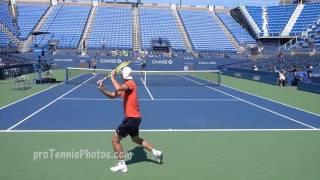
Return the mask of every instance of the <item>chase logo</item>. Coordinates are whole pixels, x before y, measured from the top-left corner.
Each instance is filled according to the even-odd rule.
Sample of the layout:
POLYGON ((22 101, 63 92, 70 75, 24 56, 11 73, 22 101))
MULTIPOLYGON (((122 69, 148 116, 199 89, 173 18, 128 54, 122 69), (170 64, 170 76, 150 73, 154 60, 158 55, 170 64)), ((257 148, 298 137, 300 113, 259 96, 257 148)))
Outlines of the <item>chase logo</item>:
POLYGON ((119 64, 123 61, 120 59, 100 59, 100 63, 103 64, 119 64))
POLYGON ((173 62, 170 58, 170 60, 152 60, 152 64, 156 64, 169 65, 173 64, 173 62))

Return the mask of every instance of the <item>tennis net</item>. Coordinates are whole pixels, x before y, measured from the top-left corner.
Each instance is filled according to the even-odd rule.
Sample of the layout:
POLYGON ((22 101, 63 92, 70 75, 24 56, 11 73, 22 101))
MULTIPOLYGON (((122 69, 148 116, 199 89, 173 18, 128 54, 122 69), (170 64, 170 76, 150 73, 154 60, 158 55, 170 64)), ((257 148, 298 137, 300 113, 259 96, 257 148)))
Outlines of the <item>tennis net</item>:
MULTIPOLYGON (((208 70, 186 71, 139 71, 133 70, 132 75, 137 85, 146 85, 150 86, 154 85, 167 86, 219 86, 221 83, 221 78, 220 74, 221 74, 219 70, 208 70)), ((98 80, 102 79, 112 71, 111 69, 99 69, 77 68, 66 68, 66 84, 83 84, 81 83, 89 84, 95 84, 98 80)), ((116 77, 121 82, 121 73, 119 72, 116 77)))

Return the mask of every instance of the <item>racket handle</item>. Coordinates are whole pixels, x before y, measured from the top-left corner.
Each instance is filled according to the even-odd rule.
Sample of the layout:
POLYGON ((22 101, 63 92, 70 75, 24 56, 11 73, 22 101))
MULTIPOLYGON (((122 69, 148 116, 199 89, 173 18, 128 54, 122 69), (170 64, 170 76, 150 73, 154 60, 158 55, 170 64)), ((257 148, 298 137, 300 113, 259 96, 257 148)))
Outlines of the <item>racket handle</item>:
POLYGON ((106 76, 101 80, 104 81, 109 78, 109 74, 108 76, 106 76))

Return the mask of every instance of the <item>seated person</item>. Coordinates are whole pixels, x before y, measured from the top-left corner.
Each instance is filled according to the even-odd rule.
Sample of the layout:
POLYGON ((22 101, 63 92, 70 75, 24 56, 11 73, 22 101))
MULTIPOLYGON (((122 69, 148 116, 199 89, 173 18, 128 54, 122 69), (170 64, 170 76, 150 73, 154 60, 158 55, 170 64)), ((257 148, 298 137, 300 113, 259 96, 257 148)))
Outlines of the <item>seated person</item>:
POLYGON ((278 83, 279 81, 279 86, 285 86, 286 84, 286 79, 285 72, 286 71, 282 70, 278 73, 279 77, 278 79, 279 79, 278 83))
POLYGON ((307 68, 306 72, 307 74, 308 81, 311 82, 312 72, 313 66, 312 65, 308 65, 307 68))
POLYGON ((299 82, 305 82, 307 79, 307 73, 303 71, 296 71, 298 72, 294 72, 294 79, 292 85, 296 86, 298 83, 299 82))

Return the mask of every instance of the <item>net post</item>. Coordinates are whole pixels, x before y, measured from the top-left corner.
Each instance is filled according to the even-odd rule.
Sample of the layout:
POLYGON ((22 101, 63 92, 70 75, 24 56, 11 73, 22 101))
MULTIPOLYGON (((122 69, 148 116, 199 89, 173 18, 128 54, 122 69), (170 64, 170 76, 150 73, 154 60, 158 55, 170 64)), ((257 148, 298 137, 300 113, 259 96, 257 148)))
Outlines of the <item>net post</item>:
POLYGON ((144 71, 144 84, 147 85, 147 80, 146 71, 144 71))
POLYGON ((219 69, 218 74, 218 86, 222 85, 221 84, 221 73, 222 73, 219 69))
POLYGON ((65 79, 65 83, 68 84, 68 79, 69 79, 68 75, 69 76, 68 68, 66 68, 66 73, 65 71, 66 74, 65 79))

